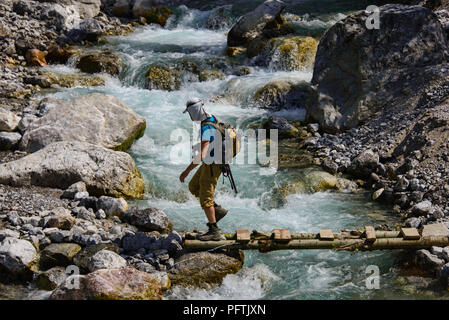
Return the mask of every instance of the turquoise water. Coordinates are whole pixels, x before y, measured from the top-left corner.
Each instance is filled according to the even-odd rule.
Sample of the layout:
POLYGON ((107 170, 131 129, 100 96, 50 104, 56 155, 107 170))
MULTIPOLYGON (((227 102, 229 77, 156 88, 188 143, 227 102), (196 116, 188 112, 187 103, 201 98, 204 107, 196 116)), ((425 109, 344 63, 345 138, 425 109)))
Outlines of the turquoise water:
MULTIPOLYGON (((226 45, 225 31, 213 31, 202 29, 201 24, 210 13, 183 9, 185 14, 169 22, 170 28, 164 29, 146 26, 128 36, 110 37, 106 46, 119 54, 125 64, 119 79, 104 75, 106 85, 99 87, 62 89, 50 95, 66 99, 93 92, 100 92, 116 96, 147 120, 147 129, 144 136, 135 143, 129 151, 146 181, 146 193, 143 199, 133 203, 142 207, 155 206, 165 211, 178 230, 205 229, 206 220, 197 201, 188 192, 187 185, 179 182, 178 177, 188 164, 191 141, 178 142, 176 130, 183 130, 193 136, 192 124, 188 115, 182 113, 186 100, 195 96, 205 99, 207 110, 221 119, 245 130, 248 124, 267 115, 266 111, 251 106, 251 97, 257 89, 273 79, 289 79, 311 81, 312 71, 290 72, 256 68, 252 74, 245 76, 229 76, 224 80, 182 84, 181 90, 170 92, 145 89, 145 74, 150 64, 159 63, 167 65, 188 59, 201 63, 210 58, 221 57, 226 45), (176 163, 169 158, 173 152, 178 155, 182 150, 184 163, 176 163), (210 101, 223 93, 227 97, 217 102, 210 101)), ((246 252, 245 266, 238 274, 227 276, 221 286, 212 290, 173 288, 166 296, 170 299, 361 299, 393 297, 409 297, 395 282, 396 275, 393 266, 397 253, 389 252, 355 253, 313 250, 309 251, 288 251, 263 254, 256 252, 246 252), (365 285, 366 267, 374 264, 380 268, 380 290, 368 290, 365 285)), ((337 230, 394 222, 390 212, 369 201, 368 194, 333 193, 297 194, 288 196, 286 206, 268 211, 261 200, 275 187, 290 179, 294 172, 280 171, 273 175, 261 175, 258 164, 232 165, 233 172, 240 192, 236 197, 232 192, 227 181, 219 182, 215 200, 231 212, 219 225, 224 232, 232 232, 237 229, 255 229, 269 231, 275 228, 288 228, 293 232, 317 232, 325 227, 337 230)), ((301 120, 304 115, 303 109, 278 113, 290 119, 301 120)), ((52 66, 47 69, 59 72, 75 72, 75 68, 64 66, 52 66)), ((343 15, 339 14, 333 17, 335 21, 343 15)))

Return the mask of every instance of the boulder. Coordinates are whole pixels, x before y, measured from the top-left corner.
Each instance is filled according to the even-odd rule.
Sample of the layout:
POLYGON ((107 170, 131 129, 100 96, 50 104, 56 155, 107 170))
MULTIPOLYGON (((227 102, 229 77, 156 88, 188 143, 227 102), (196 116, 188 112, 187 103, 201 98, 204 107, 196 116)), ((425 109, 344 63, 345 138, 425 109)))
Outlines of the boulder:
POLYGON ((80 192, 87 192, 86 184, 82 181, 80 181, 71 185, 66 189, 61 197, 62 198, 73 200, 76 194, 80 192))
POLYGON ((287 79, 278 79, 268 83, 256 91, 253 98, 254 104, 258 107, 272 111, 278 111, 283 109, 300 108, 305 108, 306 106, 314 95, 314 90, 310 85, 310 84, 304 81, 295 81, 287 79))
POLYGON ((37 49, 29 49, 26 53, 25 57, 26 57, 28 67, 29 66, 37 66, 42 67, 47 66, 47 64, 44 53, 37 49))
POLYGON ((80 20, 80 14, 77 8, 73 5, 62 5, 58 3, 55 3, 43 11, 41 15, 41 20, 46 20, 50 24, 54 26, 58 31, 69 30, 76 26, 80 20))
POLYGON ((112 14, 117 17, 129 18, 131 15, 131 7, 130 9, 131 2, 127 0, 118 0, 117 2, 116 0, 112 8, 112 14))
POLYGON ((348 172, 357 177, 364 178, 370 177, 371 173, 375 172, 379 163, 379 155, 371 150, 370 149, 363 151, 353 159, 351 165, 348 169, 348 172))
POLYGON ((315 56, 317 51, 318 41, 312 37, 296 36, 288 36, 284 37, 278 37, 260 42, 258 48, 252 48, 251 42, 247 52, 249 57, 258 56, 254 62, 258 65, 268 67, 273 70, 283 70, 287 71, 312 69, 314 64, 315 56))
POLYGON ((79 142, 62 141, 54 143, 34 153, 17 160, 6 163, 0 165, 0 183, 15 186, 27 186, 31 185, 64 189, 76 182, 83 181, 86 185, 89 194, 100 196, 107 195, 129 198, 139 198, 143 195, 144 183, 138 170, 131 156, 123 152, 118 152, 91 144, 79 142))
POLYGON ((75 217, 74 219, 71 215, 71 211, 63 207, 58 207, 56 208, 51 210, 48 215, 43 219, 47 222, 45 222, 45 228, 56 228, 64 230, 70 230, 75 223, 75 217))
POLYGON ((73 263, 79 267, 82 273, 83 272, 88 272, 89 268, 89 262, 90 258, 100 251, 102 250, 106 250, 119 254, 120 250, 117 245, 110 243, 106 243, 108 244, 103 244, 91 245, 87 246, 80 251, 75 255, 73 259, 73 263))
POLYGON ((100 13, 100 10, 102 2, 101 0, 63 0, 66 1, 70 1, 76 8, 79 13, 81 19, 87 19, 95 17, 100 13))
POLYGON ((0 272, 4 272, 7 277, 20 277, 28 279, 32 276, 32 271, 38 259, 38 255, 34 246, 28 241, 10 237, 5 237, 0 243, 0 272))
POLYGON ((78 289, 68 285, 70 278, 53 292, 49 299, 52 300, 158 300, 162 299, 161 285, 160 280, 147 273, 139 271, 134 268, 128 267, 129 268, 111 269, 101 269, 84 276, 77 276, 80 284, 78 289))
POLYGON ((220 253, 198 252, 196 253, 190 253, 183 255, 176 260, 176 264, 174 268, 170 270, 169 275, 172 284, 190 287, 190 286, 206 288, 210 288, 212 286, 221 284, 224 277, 229 274, 233 274, 237 272, 241 269, 243 264, 241 260, 220 253))
POLYGON ((412 207, 412 214, 419 216, 426 216, 432 213, 434 209, 431 202, 427 200, 423 201, 422 201, 416 204, 412 207))
POLYGON ((88 73, 107 73, 111 75, 116 75, 120 73, 122 62, 119 56, 113 53, 108 51, 98 52, 82 55, 76 65, 81 71, 88 73))
POLYGON ((140 209, 136 207, 132 207, 124 213, 124 220, 130 224, 135 226, 145 231, 158 231, 162 232, 172 230, 173 224, 167 216, 163 211, 156 208, 149 208, 140 210, 140 209))
POLYGON ((95 254, 89 259, 88 266, 89 271, 92 272, 102 269, 117 269, 126 267, 127 263, 126 260, 116 253, 105 249, 103 249, 95 254))
POLYGON ((181 84, 180 79, 182 74, 177 70, 172 70, 168 68, 160 66, 150 66, 148 71, 146 75, 147 79, 147 83, 148 89, 152 90, 156 89, 157 90, 161 90, 172 91, 179 90, 181 84))
POLYGON ((418 260, 418 264, 422 266, 434 269, 438 268, 444 265, 445 261, 444 260, 439 258, 435 255, 430 253, 427 249, 421 249, 416 252, 418 260))
POLYGON ((125 199, 121 198, 116 198, 105 196, 101 196, 98 200, 96 205, 96 209, 98 210, 102 209, 105 213, 107 217, 113 216, 117 216, 121 217, 128 208, 128 204, 125 199))
POLYGON ((99 37, 106 33, 108 29, 108 26, 96 19, 88 18, 90 19, 84 19, 80 21, 77 28, 72 29, 68 32, 67 36, 70 40, 74 42, 78 42, 85 41, 94 42, 98 41, 99 37))
POLYGON ((12 238, 17 238, 17 240, 20 236, 20 233, 17 231, 9 229, 1 229, 0 232, 0 242, 4 240, 4 239, 9 237, 12 238))
POLYGON ((4 132, 0 131, 0 151, 7 150, 15 150, 18 145, 22 137, 23 136, 19 133, 15 132, 4 132))
POLYGON ((156 244, 158 238, 154 235, 150 233, 138 232, 135 234, 131 234, 127 235, 122 238, 122 246, 125 251, 129 253, 134 253, 141 249, 143 249, 147 251, 156 250, 160 249, 162 243, 156 244))
POLYGON ((266 122, 264 123, 263 127, 268 130, 273 129, 278 130, 278 136, 280 139, 289 138, 294 138, 298 133, 298 129, 290 123, 287 119, 277 116, 270 116, 266 122))
POLYGON ((158 1, 150 0, 136 0, 132 9, 132 13, 134 18, 144 17, 148 23, 155 23, 160 25, 164 27, 169 17, 172 15, 173 11, 166 7, 158 5, 158 1))
POLYGON ((435 237, 448 237, 449 235, 449 231, 445 224, 441 223, 437 223, 435 224, 431 224, 423 225, 420 231, 421 231, 421 236, 422 238, 435 237))
POLYGON ((324 171, 311 170, 306 172, 303 179, 308 188, 313 192, 319 192, 326 191, 332 189, 336 189, 338 179, 334 176, 324 171))
POLYGON ((53 45, 48 48, 48 52, 46 56, 45 57, 47 62, 51 64, 53 63, 56 64, 66 64, 68 60, 76 51, 76 50, 71 48, 61 47, 57 45, 53 45))
POLYGON ((91 143, 115 150, 124 151, 128 149, 135 140, 143 136, 146 126, 146 120, 138 115, 129 107, 113 96, 96 93, 81 96, 70 101, 64 101, 50 98, 42 99, 40 106, 52 106, 41 118, 31 123, 27 128, 23 136, 20 146, 21 150, 32 152, 36 151, 54 142, 61 141, 79 141, 91 143))
MULTIPOLYGON (((318 47, 313 75, 312 84, 318 86, 318 91, 331 98, 326 109, 333 108, 335 113, 341 113, 341 119, 333 126, 336 131, 357 126, 378 111, 390 107, 387 102, 404 92, 406 86, 412 93, 421 90, 429 81, 422 75, 413 81, 405 82, 417 68, 424 73, 433 67, 446 62, 449 56, 448 45, 448 40, 437 17, 431 10, 420 6, 387 5, 380 7, 380 28, 371 30, 366 27, 367 17, 372 14, 362 10, 351 14, 331 27, 321 39, 318 47)), ((314 114, 315 108, 322 108, 318 103, 308 110, 308 117, 323 124, 323 119, 318 119, 314 114)), ((429 71, 430 78, 434 71, 429 71)))
POLYGON ((60 266, 65 267, 71 264, 74 257, 81 249, 79 245, 72 243, 59 243, 55 244, 51 244, 41 251, 39 264, 41 269, 47 270, 53 267, 60 266))
POLYGON ((0 131, 6 131, 8 132, 15 131, 18 127, 21 118, 19 117, 14 113, 10 111, 0 108, 0 131))
POLYGON ((213 30, 223 30, 228 29, 230 25, 232 22, 232 4, 216 8, 214 12, 210 15, 204 25, 205 28, 213 30))
POLYGON ((254 10, 241 17, 238 21, 231 29, 228 34, 227 43, 229 47, 246 45, 251 40, 261 35, 265 28, 269 28, 278 21, 280 20, 280 16, 286 5, 282 1, 274 0, 269 0, 261 4, 254 10))
POLYGON ((35 281, 37 287, 42 290, 51 291, 55 289, 65 281, 67 277, 66 270, 64 267, 55 267, 46 271, 40 272, 37 275, 35 281))

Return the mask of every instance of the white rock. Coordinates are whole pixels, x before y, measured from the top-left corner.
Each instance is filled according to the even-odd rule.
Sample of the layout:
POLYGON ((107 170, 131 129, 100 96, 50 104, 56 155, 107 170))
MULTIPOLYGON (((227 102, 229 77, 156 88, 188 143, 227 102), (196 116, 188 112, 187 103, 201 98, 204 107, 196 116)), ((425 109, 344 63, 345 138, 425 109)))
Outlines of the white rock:
POLYGON ((114 252, 107 250, 101 250, 89 259, 88 268, 91 272, 101 269, 116 269, 126 267, 127 263, 126 260, 114 252))
POLYGON ((36 250, 30 242, 25 240, 7 237, 0 243, 0 265, 11 273, 16 274, 20 273, 28 269, 38 258, 36 250))

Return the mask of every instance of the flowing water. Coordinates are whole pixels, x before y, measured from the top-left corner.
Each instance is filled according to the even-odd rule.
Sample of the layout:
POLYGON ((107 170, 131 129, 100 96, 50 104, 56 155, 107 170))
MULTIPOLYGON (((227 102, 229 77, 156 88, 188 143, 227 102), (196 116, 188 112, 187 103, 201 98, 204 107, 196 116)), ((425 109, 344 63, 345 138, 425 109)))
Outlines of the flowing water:
MULTIPOLYGON (((166 29, 144 26, 128 36, 111 37, 105 46, 120 55, 125 65, 118 79, 105 75, 106 85, 98 87, 62 89, 48 94, 57 98, 68 99, 85 94, 95 92, 110 94, 117 97, 147 119, 147 129, 144 136, 136 142, 128 152, 133 156, 147 184, 145 198, 132 203, 142 207, 152 206, 162 209, 174 223, 176 230, 205 229, 205 217, 196 199, 189 195, 187 184, 181 184, 177 179, 188 163, 177 163, 170 160, 170 154, 176 150, 191 150, 190 141, 181 141, 181 149, 174 149, 175 145, 180 143, 173 134, 174 129, 183 129, 192 132, 192 126, 189 116, 182 113, 187 98, 196 96, 205 99, 207 110, 223 120, 244 129, 252 122, 268 116, 266 111, 253 107, 249 102, 256 89, 274 79, 290 79, 310 81, 312 70, 288 72, 265 68, 255 68, 253 73, 243 76, 228 76, 224 79, 204 82, 183 83, 180 90, 170 92, 145 89, 145 75, 149 65, 161 63, 168 65, 187 59, 201 63, 211 58, 223 57, 223 52, 226 47, 226 30, 213 31, 202 28, 205 20, 213 11, 203 11, 180 8, 177 17, 170 20, 166 29), (213 98, 226 93, 229 99, 210 102, 213 98)), ((286 251, 263 254, 256 252, 245 252, 245 266, 238 274, 226 276, 222 285, 212 290, 174 288, 165 296, 170 299, 355 299, 411 297, 397 283, 393 266, 397 253, 389 252, 355 253, 313 250, 309 251, 286 251), (370 264, 380 268, 380 290, 366 289, 365 280, 369 275, 365 270, 370 264)), ((316 232, 320 229, 329 228, 334 230, 395 222, 390 212, 370 201, 367 194, 330 193, 300 194, 289 195, 285 207, 268 210, 261 199, 275 187, 290 179, 294 172, 279 171, 274 175, 260 175, 259 165, 232 165, 233 172, 240 192, 236 197, 231 191, 227 180, 224 185, 220 180, 215 200, 229 210, 229 214, 219 225, 224 232, 231 232, 240 228, 270 231, 274 228, 286 228, 298 232, 316 232)), ((296 23, 303 29, 326 28, 343 16, 341 11, 320 20, 319 16, 312 19, 297 17, 296 23)), ((292 120, 301 120, 305 110, 292 110, 278 113, 292 120)), ((75 68, 64 66, 49 66, 48 70, 65 73, 75 72, 75 68)))

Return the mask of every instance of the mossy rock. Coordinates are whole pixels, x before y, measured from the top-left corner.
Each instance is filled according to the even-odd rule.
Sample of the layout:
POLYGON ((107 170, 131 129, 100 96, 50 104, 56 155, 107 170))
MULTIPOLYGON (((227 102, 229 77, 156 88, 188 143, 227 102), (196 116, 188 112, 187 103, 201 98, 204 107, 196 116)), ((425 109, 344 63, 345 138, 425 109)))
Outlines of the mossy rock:
POLYGON ((247 49, 243 47, 227 47, 226 50, 225 54, 229 57, 236 58, 245 54, 247 49))
POLYGON ((186 254, 177 259, 175 268, 170 271, 169 275, 172 285, 179 285, 187 287, 194 287, 209 288, 221 284, 224 277, 228 274, 235 274, 243 267, 243 260, 220 253, 197 252, 186 254))
POLYGON ((269 56, 271 57, 276 56, 277 61, 274 63, 278 69, 286 70, 290 71, 295 70, 304 70, 313 68, 318 45, 318 41, 312 37, 294 36, 274 38, 269 40, 267 50, 270 50, 269 56))
POLYGON ((150 66, 146 76, 148 80, 148 89, 152 90, 153 89, 169 91, 179 90, 180 86, 180 80, 181 74, 179 71, 170 69, 162 66, 150 66))
POLYGON ((166 7, 162 6, 158 7, 154 7, 145 11, 142 15, 147 21, 147 23, 154 23, 158 24, 164 27, 167 21, 173 13, 174 12, 170 9, 166 7))
POLYGON ((92 74, 93 73, 107 73, 111 75, 115 75, 119 74, 122 62, 119 56, 111 52, 102 52, 100 53, 92 53, 81 56, 77 64, 77 68, 84 72, 92 74))
POLYGON ((221 72, 216 70, 204 70, 199 72, 199 77, 200 81, 204 81, 219 80, 223 80, 225 79, 225 75, 221 72))
POLYGON ((56 243, 48 246, 41 252, 39 264, 40 268, 46 270, 53 267, 60 266, 65 267, 71 264, 74 256, 82 249, 79 245, 72 243, 56 243))
POLYGON ((90 86, 99 86, 104 85, 105 81, 104 79, 98 76, 89 76, 82 74, 78 73, 74 74, 58 74, 51 72, 46 72, 42 75, 44 75, 46 83, 59 85, 61 87, 69 88, 81 86, 87 87, 90 86))
POLYGON ((304 180, 310 191, 315 192, 320 192, 329 190, 337 188, 338 178, 324 171, 318 171, 312 170, 314 171, 307 172, 304 177, 304 180))

